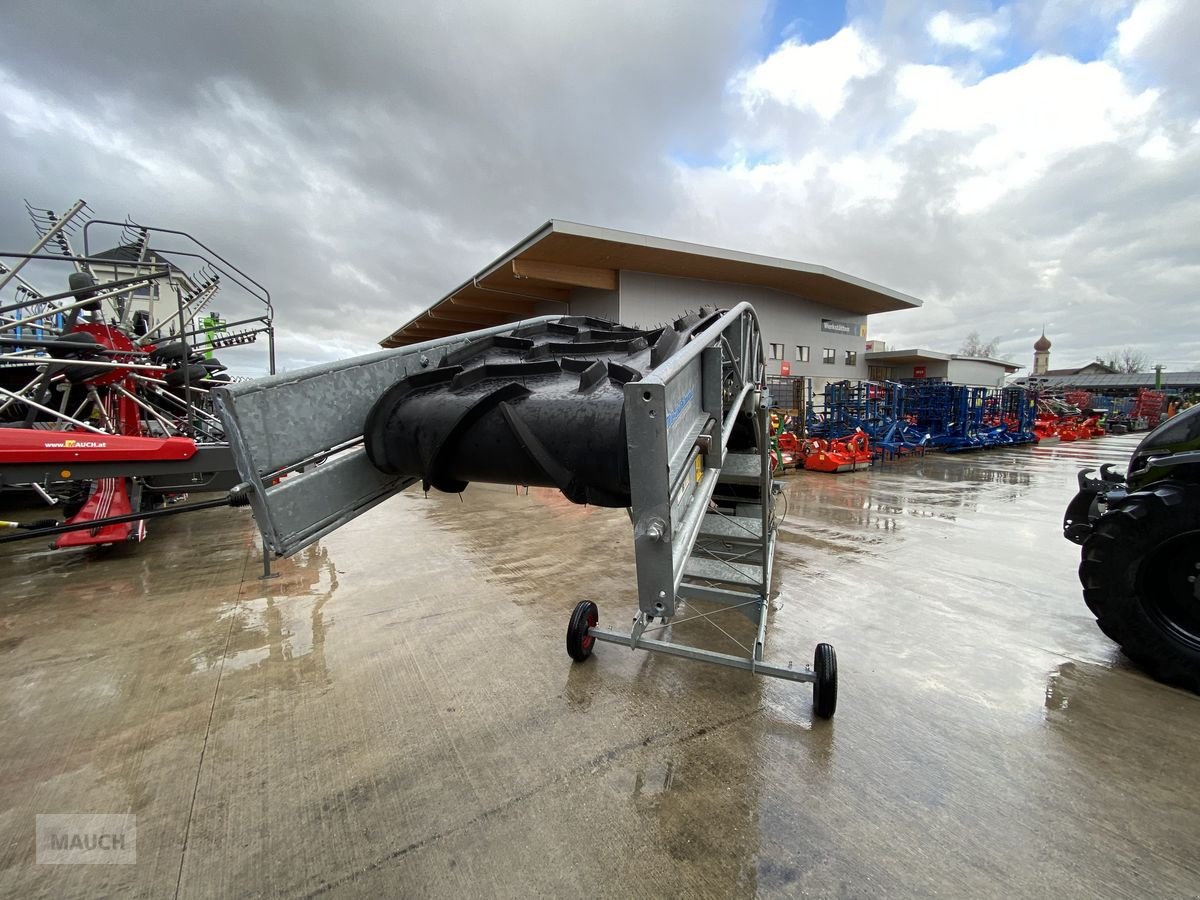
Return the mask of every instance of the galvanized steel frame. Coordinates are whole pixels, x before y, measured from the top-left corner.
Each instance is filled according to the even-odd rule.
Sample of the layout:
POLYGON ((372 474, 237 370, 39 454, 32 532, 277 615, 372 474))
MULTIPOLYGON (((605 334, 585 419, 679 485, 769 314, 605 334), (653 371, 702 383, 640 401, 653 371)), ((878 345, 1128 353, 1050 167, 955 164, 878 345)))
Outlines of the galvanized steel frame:
MULTIPOLYGON (((765 663, 763 653, 775 547, 767 410, 763 401, 764 363, 760 328, 753 307, 744 302, 721 315, 641 380, 625 385, 625 410, 639 609, 629 634, 598 627, 589 630, 596 639, 797 681, 816 680, 810 669, 765 663), (741 657, 647 636, 668 626, 684 598, 744 614, 755 626, 754 645, 741 657), (714 491, 727 484, 756 485, 758 494, 727 515, 713 509, 714 491), (759 439, 754 453, 729 451, 728 444, 738 415, 752 414, 759 439), (738 545, 736 562, 711 549, 714 543, 738 545)), ((287 557, 419 480, 382 473, 367 460, 361 431, 372 404, 396 381, 436 363, 442 355, 471 341, 562 317, 544 316, 216 389, 217 406, 267 550, 287 557)), ((711 621, 712 612, 695 616, 711 621)))
POLYGON ((287 557, 415 483, 419 479, 385 474, 371 464, 362 445, 362 428, 372 404, 398 380, 435 364, 444 353, 486 336, 506 333, 522 325, 558 320, 556 316, 546 316, 376 353, 215 389, 216 401, 235 462, 244 482, 250 485, 249 499, 266 548, 276 556, 287 557))
POLYGON ((764 647, 776 535, 771 516, 773 483, 769 461, 769 416, 763 398, 765 371, 760 327, 752 305, 743 302, 729 310, 642 380, 627 384, 625 405, 639 607, 629 633, 593 626, 587 632, 598 640, 797 681, 815 681, 812 670, 764 663, 764 647), (736 643, 740 643, 712 620, 715 612, 698 614, 672 623, 682 600, 694 600, 718 607, 717 612, 737 610, 755 625, 754 645, 742 657, 648 636, 671 625, 703 618, 736 643), (758 503, 747 502, 732 515, 722 514, 711 501, 721 484, 757 485, 758 503), (759 444, 754 454, 730 452, 727 445, 737 416, 746 413, 753 415, 759 444), (738 546, 734 553, 714 553, 709 539, 738 546))

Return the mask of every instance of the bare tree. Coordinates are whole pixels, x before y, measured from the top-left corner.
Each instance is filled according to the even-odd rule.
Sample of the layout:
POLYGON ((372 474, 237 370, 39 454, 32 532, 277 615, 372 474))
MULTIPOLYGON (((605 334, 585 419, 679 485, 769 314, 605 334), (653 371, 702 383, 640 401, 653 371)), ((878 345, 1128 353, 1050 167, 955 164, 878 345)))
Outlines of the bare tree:
POLYGON ((1145 354, 1127 345, 1119 351, 1111 352, 1104 356, 1098 355, 1095 360, 1118 372, 1128 374, 1140 373, 1148 369, 1148 359, 1145 354))
POLYGON ((999 340, 998 336, 985 343, 981 338, 978 332, 973 330, 964 339, 958 351, 960 355, 974 357, 991 357, 996 353, 999 340))

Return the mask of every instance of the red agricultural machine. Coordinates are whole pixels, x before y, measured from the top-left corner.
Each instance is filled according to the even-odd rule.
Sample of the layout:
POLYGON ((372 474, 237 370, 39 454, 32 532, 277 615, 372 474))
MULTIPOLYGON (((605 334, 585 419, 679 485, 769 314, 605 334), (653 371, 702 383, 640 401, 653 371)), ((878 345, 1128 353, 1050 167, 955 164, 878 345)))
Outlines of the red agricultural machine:
POLYGON ((1108 432, 1103 424, 1103 410, 1095 411, 1092 407, 1092 395, 1085 391, 1067 391, 1060 397, 1040 396, 1034 430, 1039 442, 1055 441, 1072 442, 1104 436, 1108 432))
POLYGON ((851 434, 839 439, 817 438, 801 438, 793 432, 783 429, 779 416, 772 414, 771 419, 773 446, 771 451, 772 471, 778 471, 793 468, 802 468, 808 471, 835 473, 854 471, 871 467, 874 456, 867 433, 860 428, 851 434))
POLYGON ((0 299, 0 489, 33 491, 57 516, 32 522, 5 522, 17 533, 0 536, 0 540, 50 535, 54 549, 143 540, 146 520, 157 515, 228 503, 228 499, 177 506, 190 490, 224 491, 239 483, 211 391, 233 380, 214 352, 251 343, 266 334, 271 372, 274 368, 273 314, 269 293, 247 275, 183 231, 89 218, 85 202, 78 201, 64 215, 26 205, 39 238, 28 253, 0 253, 0 292, 12 288, 12 299, 0 299), (228 284, 234 286, 233 306, 248 313, 232 323, 207 309, 228 284), (43 293, 29 278, 67 282, 66 291, 43 293), (115 230, 116 246, 92 254, 90 244, 115 230), (188 275, 178 263, 200 259, 201 270, 188 275), (150 239, 167 244, 180 249, 151 249, 150 239), (71 238, 82 238, 82 253, 77 253, 71 238))
POLYGON ((860 430, 845 438, 839 439, 811 438, 803 443, 803 466, 804 470, 831 473, 849 472, 869 468, 872 462, 872 456, 868 435, 860 430))

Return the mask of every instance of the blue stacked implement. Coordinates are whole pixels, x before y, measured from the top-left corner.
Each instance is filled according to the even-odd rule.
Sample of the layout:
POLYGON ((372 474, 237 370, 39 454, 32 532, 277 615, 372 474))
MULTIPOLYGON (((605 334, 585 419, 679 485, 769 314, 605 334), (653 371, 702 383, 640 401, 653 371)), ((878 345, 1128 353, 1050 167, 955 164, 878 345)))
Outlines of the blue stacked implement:
POLYGON ((1037 412, 1037 392, 1018 387, 994 388, 959 385, 927 378, 902 382, 873 382, 843 381, 827 384, 819 411, 810 396, 807 422, 809 435, 836 439, 861 431, 867 433, 874 447, 887 457, 931 448, 954 452, 1028 443, 1036 440, 1033 428, 1037 412))

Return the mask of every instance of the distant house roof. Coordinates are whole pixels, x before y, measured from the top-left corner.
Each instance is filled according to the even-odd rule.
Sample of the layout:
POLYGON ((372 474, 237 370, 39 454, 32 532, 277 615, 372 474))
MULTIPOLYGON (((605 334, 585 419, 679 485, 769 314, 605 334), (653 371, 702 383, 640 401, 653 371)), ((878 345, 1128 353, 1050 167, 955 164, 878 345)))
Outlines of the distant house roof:
MULTIPOLYGON (((1072 388, 1086 388, 1098 392, 1105 390, 1131 390, 1139 387, 1154 388, 1157 376, 1153 373, 1108 373, 1094 374, 1082 373, 1061 375, 1029 376, 1017 379, 1016 383, 1036 385, 1053 390, 1072 388)), ((1163 389, 1178 390, 1200 390, 1200 371, 1188 372, 1165 372, 1160 376, 1163 389)))
POLYGON ((143 255, 140 247, 135 244, 125 244, 103 251, 93 253, 87 258, 110 260, 114 262, 155 266, 167 266, 177 272, 182 272, 183 270, 151 248, 147 248, 143 255))
POLYGON ((864 357, 869 363, 899 365, 920 365, 924 363, 956 360, 982 362, 1004 367, 1009 374, 1023 367, 1013 362, 989 357, 982 357, 945 353, 916 348, 904 350, 874 351, 865 352, 864 357))
POLYGON ((534 316, 539 305, 548 301, 567 304, 570 288, 618 289, 618 273, 622 270, 771 288, 862 315, 920 307, 921 300, 822 266, 552 219, 433 305, 380 341, 384 347, 399 346, 534 316))
POLYGON ((1119 374, 1117 370, 1101 362, 1095 361, 1084 366, 1075 368, 1065 368, 1048 370, 1045 374, 1048 376, 1066 376, 1086 374, 1119 374))

